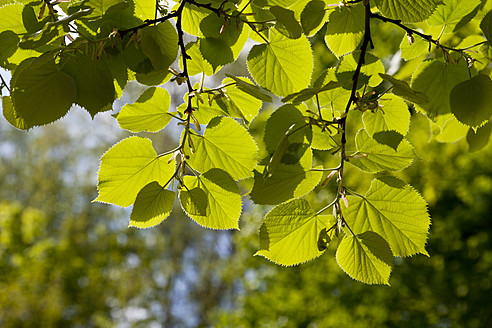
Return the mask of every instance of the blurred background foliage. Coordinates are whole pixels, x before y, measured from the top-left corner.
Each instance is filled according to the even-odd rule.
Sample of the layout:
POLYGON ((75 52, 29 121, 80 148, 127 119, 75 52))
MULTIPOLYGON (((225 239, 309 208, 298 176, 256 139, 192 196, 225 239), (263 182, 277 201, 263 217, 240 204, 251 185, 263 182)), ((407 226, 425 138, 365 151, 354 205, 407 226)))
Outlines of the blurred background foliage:
MULTIPOLYGON (((263 258, 253 256, 259 246, 257 234, 263 216, 269 208, 246 204, 239 231, 215 231, 203 229, 178 211, 156 228, 144 230, 128 229, 128 210, 90 202, 96 197, 96 175, 99 156, 123 136, 110 115, 101 114, 92 122, 87 116, 72 111, 64 120, 26 133, 12 129, 5 121, 0 122, 0 327, 324 327, 492 327, 492 148, 490 144, 479 152, 469 153, 465 140, 448 144, 428 141, 436 131, 419 113, 414 113, 409 139, 415 147, 419 158, 410 169, 399 173, 400 177, 414 186, 428 200, 432 221, 428 246, 429 257, 396 258, 389 287, 364 285, 351 279, 336 265, 333 244, 321 258, 293 268, 279 267, 263 258)), ((416 67, 399 60, 398 47, 404 35, 396 29, 378 22, 372 27, 376 54, 382 58, 387 70, 400 69, 397 78, 407 78, 416 67)), ((325 68, 334 65, 336 59, 326 48, 321 37, 312 39, 315 56, 315 76, 325 68)), ((347 174, 348 184, 363 190, 369 186, 370 177, 352 168, 347 174)), ((157 150, 167 150, 175 144, 173 136, 159 134, 151 137, 157 150)), ((309 195, 311 204, 324 203, 331 198, 329 187, 309 195)), ((238 75, 246 75, 245 66, 235 63, 226 68, 238 75)), ((442 43, 457 44, 462 39, 444 34, 442 43)), ((182 97, 174 90, 170 90, 177 105, 182 97)), ((143 90, 132 83, 135 96, 143 90)), ((258 126, 268 117, 260 114, 258 126)), ((319 153, 318 160, 326 162, 326 157, 319 153)))

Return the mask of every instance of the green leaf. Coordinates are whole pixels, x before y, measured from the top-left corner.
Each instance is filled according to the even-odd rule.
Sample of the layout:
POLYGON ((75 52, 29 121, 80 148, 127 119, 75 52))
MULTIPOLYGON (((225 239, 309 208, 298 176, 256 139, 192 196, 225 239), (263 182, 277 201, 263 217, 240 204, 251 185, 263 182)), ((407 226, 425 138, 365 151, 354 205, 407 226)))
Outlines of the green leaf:
POLYGON ((320 0, 311 0, 305 7, 302 12, 300 16, 300 20, 303 32, 307 36, 313 36, 321 27, 324 22, 324 19, 326 14, 325 7, 325 3, 320 0))
MULTIPOLYGON (((131 41, 127 41, 129 42, 125 42, 125 47, 123 51, 123 57, 125 62, 129 69, 136 73, 146 74, 151 72, 155 70, 149 57, 146 56, 143 52, 141 45, 137 42, 131 41)), ((125 40, 121 41, 124 42, 125 40)))
POLYGON ((109 8, 113 6, 121 3, 125 3, 125 0, 92 0, 87 2, 87 5, 92 8, 93 8, 93 11, 91 15, 91 18, 101 17, 102 16, 106 13, 109 8))
POLYGON ((484 17, 481 22, 480 24, 480 28, 482 31, 485 37, 488 41, 492 41, 492 11, 489 11, 484 17))
POLYGON ((220 17, 216 14, 212 12, 200 22, 200 29, 203 34, 204 38, 215 38, 223 40, 229 47, 237 43, 242 31, 243 25, 242 21, 232 17, 226 21, 223 17, 220 17))
POLYGON ((252 137, 248 133, 244 127, 231 118, 217 117, 211 120, 202 136, 191 134, 195 149, 194 154, 191 154, 188 163, 195 169, 201 172, 205 172, 214 168, 218 168, 223 170, 230 174, 235 180, 246 178, 253 175, 253 169, 256 165, 256 160, 258 148, 252 137))
POLYGON ((375 111, 374 113, 368 110, 364 112, 362 117, 365 129, 371 136, 380 131, 387 131, 394 130, 398 132, 402 135, 406 135, 409 129, 410 119, 410 112, 405 102, 400 98, 394 95, 388 94, 379 99, 379 104, 383 108, 375 111))
POLYGON ((429 102, 429 99, 425 93, 419 92, 411 89, 407 82, 399 80, 389 75, 380 73, 379 75, 386 81, 394 85, 392 91, 395 95, 397 95, 410 102, 421 104, 425 104, 429 102))
POLYGON ((18 44, 20 40, 16 33, 12 32, 14 31, 7 30, 0 33, 0 64, 4 63, 10 57, 15 53, 18 47, 18 44))
POLYGON ((302 33, 302 29, 301 26, 294 16, 294 11, 278 6, 271 6, 270 9, 270 13, 276 18, 275 27, 279 32, 287 37, 292 39, 296 39, 300 37, 302 33))
POLYGON ((446 115, 441 115, 436 118, 434 122, 436 123, 440 130, 440 132, 435 136, 435 140, 442 142, 449 142, 447 143, 455 142, 461 139, 465 136, 468 131, 469 127, 459 122, 453 114, 444 114, 446 115))
POLYGON ((200 26, 201 31, 204 37, 199 40, 199 47, 203 58, 211 64, 216 71, 221 65, 222 66, 233 62, 238 56, 248 38, 248 31, 242 27, 244 23, 236 18, 225 20, 214 13, 211 13, 201 21, 200 26))
POLYGON ((170 215, 173 207, 175 196, 175 192, 166 189, 160 186, 158 182, 155 181, 151 182, 141 189, 136 198, 135 203, 130 216, 130 227, 145 228, 149 228, 159 224, 170 215))
POLYGON ((402 140, 395 151, 390 146, 384 145, 371 138, 367 132, 362 129, 356 134, 356 144, 358 152, 354 155, 355 157, 350 159, 349 163, 356 166, 365 171, 373 173, 379 172, 384 170, 395 171, 402 170, 412 164, 414 157, 413 147, 412 147, 407 140, 402 140))
MULTIPOLYGON (((373 87, 378 85, 383 81, 379 74, 380 74, 385 72, 383 63, 375 56, 370 53, 366 53, 365 58, 365 63, 361 69, 357 88, 360 89, 366 84, 373 87)), ((353 53, 343 57, 336 70, 336 76, 339 81, 347 81, 352 80, 352 77, 356 70, 360 55, 360 51, 355 51, 353 53)), ((351 89, 353 84, 348 85, 344 83, 344 88, 351 89)))
MULTIPOLYGON (((186 51, 187 55, 192 59, 187 61, 188 73, 191 76, 203 73, 208 76, 212 76, 215 72, 214 71, 214 67, 207 61, 203 57, 200 51, 200 44, 201 40, 196 42, 189 42, 186 46, 186 51)), ((180 69, 183 70, 182 64, 182 60, 180 60, 180 69)))
POLYGON ((481 0, 444 0, 444 4, 438 6, 432 15, 427 19, 427 23, 432 26, 438 26, 445 25, 444 32, 452 32, 455 26, 467 15, 473 11, 476 7, 480 5, 481 0))
MULTIPOLYGON (((332 89, 327 91, 319 92, 318 98, 320 105, 322 109, 326 108, 329 113, 334 112, 335 116, 343 112, 347 104, 347 100, 350 97, 351 91, 346 89, 345 86, 352 85, 352 81, 351 77, 347 80, 340 81, 344 87, 332 89)), ((336 74, 336 68, 331 68, 322 72, 314 84, 314 87, 319 87, 323 85, 331 84, 338 81, 336 74)))
POLYGON ((0 21, 0 32, 8 30, 12 31, 17 34, 22 34, 27 32, 24 26, 22 18, 22 14, 24 6, 22 3, 11 3, 0 7, 0 17, 3 17, 0 21))
POLYGON ((204 59, 211 64, 214 70, 221 66, 228 64, 234 61, 234 55, 231 48, 224 39, 208 37, 200 39, 199 45, 200 51, 204 59))
POLYGON ((343 85, 338 82, 330 81, 325 86, 317 88, 307 88, 295 93, 291 94, 287 96, 282 99, 282 102, 286 102, 297 103, 303 102, 309 99, 322 92, 340 87, 341 85, 343 85))
POLYGON ((270 39, 268 44, 262 44, 253 46, 247 57, 248 68, 255 81, 261 86, 279 96, 284 96, 305 89, 309 84, 313 68, 313 59, 310 44, 306 37, 302 36, 297 39, 289 39, 281 34, 270 31, 270 39))
MULTIPOLYGON (((186 3, 183 10, 182 15, 182 27, 185 32, 191 35, 196 36, 201 36, 200 25, 201 21, 210 14, 209 10, 205 8, 201 8, 188 3, 186 3)), ((176 9, 178 8, 173 8, 176 9)))
POLYGON ((281 157, 281 162, 285 164, 293 164, 298 162, 310 145, 312 138, 312 133, 309 125, 305 121, 303 115, 296 106, 288 104, 280 107, 270 116, 266 123, 263 139, 267 150, 271 154, 277 153, 283 140, 287 143, 284 153, 281 157))
POLYGON ((477 127, 490 118, 492 114, 492 82, 489 76, 484 74, 478 74, 472 78, 456 85, 451 91, 450 98, 451 111, 459 121, 472 127, 477 127))
POLYGON ((268 102, 272 102, 272 98, 270 96, 263 92, 263 90, 257 86, 251 83, 249 83, 249 79, 247 80, 243 78, 237 77, 234 76, 227 73, 225 75, 230 78, 234 80, 236 83, 237 88, 246 93, 260 100, 268 102))
POLYGON ((93 117, 100 112, 112 109, 112 104, 116 95, 113 80, 113 76, 103 61, 100 59, 91 58, 91 56, 83 54, 79 54, 70 58, 63 66, 63 71, 72 77, 76 83, 77 93, 76 103, 85 108, 93 117))
POLYGON ((398 132, 394 131, 378 131, 373 134, 373 139, 377 141, 379 143, 383 145, 386 145, 397 151, 400 144, 404 137, 403 135, 398 132))
POLYGON ((260 173, 255 170, 254 185, 250 194, 251 198, 256 204, 267 205, 275 205, 293 198, 301 197, 313 190, 320 181, 322 177, 322 172, 312 170, 312 151, 308 150, 302 157, 300 162, 295 164, 289 165, 279 163, 275 169, 271 176, 265 177, 260 173))
POLYGON ((479 150, 483 148, 488 144, 492 130, 492 125, 489 121, 488 123, 480 127, 475 131, 471 127, 468 131, 466 138, 467 142, 469 146, 469 151, 474 152, 479 150))
POLYGON ((384 284, 389 285, 389 279, 393 257, 391 250, 386 241, 376 233, 369 231, 354 236, 350 235, 344 236, 338 246, 336 254, 336 260, 340 267, 351 277, 356 280, 369 284, 384 284))
POLYGON ((135 103, 125 105, 117 115, 117 120, 120 128, 128 130, 135 133, 143 131, 152 132, 157 132, 165 127, 171 121, 171 116, 168 114, 171 100, 168 91, 162 88, 150 88, 144 92, 135 103))
POLYGON ((28 125, 23 118, 19 116, 15 110, 10 96, 5 96, 3 97, 2 98, 2 104, 3 114, 6 120, 13 126, 19 129, 24 130, 28 130, 31 126, 28 125))
MULTIPOLYGON (((319 150, 329 150, 335 148, 339 146, 338 141, 335 139, 338 132, 337 130, 328 127, 323 130, 320 126, 315 125, 311 125, 312 135, 311 148, 319 150)), ((328 119, 324 116, 323 117, 324 119, 328 119)))
POLYGON ((365 11, 363 6, 361 4, 349 7, 341 7, 340 10, 333 10, 329 16, 325 38, 325 41, 329 49, 338 57, 345 55, 352 52, 356 49, 363 37, 365 25, 365 11))
POLYGON ((124 207, 128 206, 134 203, 137 196, 141 189, 151 182, 156 181, 161 185, 169 181, 172 177, 174 173, 174 165, 171 160, 172 154, 162 156, 158 156, 152 146, 152 142, 146 138, 134 136, 122 140, 109 149, 102 157, 98 173, 98 187, 99 195, 94 201, 113 204, 124 207))
POLYGON ((156 9, 156 1, 154 0, 132 0, 134 7, 135 16, 142 19, 143 20, 148 19, 154 17, 156 9))
POLYGON ((167 70, 176 59, 178 51, 178 38, 176 30, 169 21, 165 21, 156 25, 152 25, 143 29, 142 31, 141 42, 142 51, 150 60, 154 68, 160 70, 167 70))
POLYGON ((347 197, 349 205, 348 209, 342 208, 345 220, 354 233, 359 234, 368 231, 373 231, 386 240, 395 256, 410 256, 418 253, 428 255, 425 249, 430 223, 430 219, 425 201, 412 187, 393 177, 387 177, 373 180, 369 189, 363 197, 351 196, 347 197))
POLYGON ((213 229, 239 229, 238 222, 241 212, 242 206, 241 197, 238 186, 231 176, 225 171, 218 169, 211 169, 198 177, 192 176, 186 176, 183 178, 184 186, 180 187, 179 195, 183 210, 194 220, 201 225, 213 229))
POLYGON ((322 229, 328 229, 330 222, 335 221, 332 215, 321 216, 317 216, 306 200, 302 199, 296 199, 289 202, 277 206, 266 215, 263 223, 260 229, 260 250, 254 255, 260 255, 278 264, 288 266, 296 265, 311 260, 323 254, 323 251, 319 251, 317 245, 318 237, 322 229))
POLYGON ((389 18, 400 20, 405 23, 414 22, 421 22, 428 18, 434 11, 438 4, 443 2, 440 0, 421 0, 417 1, 409 0, 374 0, 377 6, 383 15, 389 18))
POLYGON ((456 84, 469 78, 469 73, 467 67, 462 62, 455 65, 444 62, 440 60, 430 60, 422 63, 413 74, 411 88, 416 91, 424 93, 428 96, 429 102, 416 104, 417 107, 425 111, 431 117, 451 112, 449 100, 451 91, 456 84))
POLYGON ((30 127, 40 125, 51 123, 64 116, 69 110, 72 104, 76 99, 76 86, 74 81, 70 76, 65 73, 60 71, 58 66, 52 61, 42 63, 42 59, 34 61, 20 72, 15 80, 12 84, 12 100, 17 114, 25 120, 26 125, 30 127))
POLYGON ((401 54, 401 58, 407 61, 416 58, 421 55, 426 51, 429 51, 429 41, 426 40, 420 37, 413 37, 413 41, 411 43, 407 34, 405 34, 400 44, 401 54))
MULTIPOLYGON (((263 104, 262 101, 251 95, 245 92, 239 87, 239 83, 234 84, 225 88, 226 92, 226 96, 218 100, 219 104, 221 103, 225 103, 227 107, 231 108, 231 111, 235 112, 239 112, 239 118, 243 118, 246 122, 251 122, 252 120, 258 113, 263 104)), ((250 80, 245 77, 237 77, 234 79, 227 78, 222 81, 222 85, 226 85, 232 82, 239 81, 246 85, 251 85, 250 80)))

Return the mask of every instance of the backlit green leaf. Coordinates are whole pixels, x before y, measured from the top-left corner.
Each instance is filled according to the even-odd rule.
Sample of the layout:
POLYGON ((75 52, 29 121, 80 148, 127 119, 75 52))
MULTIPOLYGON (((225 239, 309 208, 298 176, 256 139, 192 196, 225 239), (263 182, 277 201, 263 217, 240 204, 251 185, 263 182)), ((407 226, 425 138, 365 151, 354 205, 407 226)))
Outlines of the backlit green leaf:
POLYGON ((344 236, 338 246, 336 254, 337 263, 349 276, 356 280, 369 284, 384 284, 389 285, 389 279, 393 257, 391 250, 386 241, 376 233, 369 231, 353 236, 349 235, 344 236))
POLYGON ((387 145, 382 144, 371 138, 365 130, 360 130, 356 136, 356 144, 358 152, 354 157, 350 159, 349 163, 356 166, 365 171, 373 173, 379 172, 384 170, 397 171, 402 170, 412 164, 414 157, 413 148, 407 140, 402 140, 399 144, 396 150, 387 145))
MULTIPOLYGON (((358 88, 362 87, 366 84, 373 87, 378 85, 383 81, 379 74, 384 73, 385 71, 383 63, 375 56, 370 53, 366 53, 365 58, 365 64, 361 68, 358 84, 358 88)), ((343 57, 336 70, 336 76, 338 80, 344 82, 352 79, 352 77, 357 67, 360 55, 360 50, 343 57)), ((344 87, 348 89, 352 89, 352 84, 344 84, 344 87)))
POLYGON ((438 6, 432 15, 427 19, 427 23, 432 26, 445 25, 445 32, 449 32, 453 31, 454 27, 467 15, 473 11, 481 2, 481 0, 444 0, 444 4, 438 6))
POLYGON ((308 150, 302 157, 299 163, 289 165, 280 163, 279 162, 274 172, 270 176, 265 177, 260 173, 255 170, 255 180, 253 188, 250 194, 251 198, 256 204, 269 205, 275 205, 293 198, 301 197, 313 190, 320 181, 322 177, 322 172, 318 171, 312 170, 312 151, 308 150))
MULTIPOLYGON (((186 46, 186 50, 187 54, 192 59, 187 61, 188 73, 191 76, 203 73, 208 76, 212 76, 214 73, 214 67, 207 61, 203 57, 200 51, 200 44, 201 40, 196 42, 189 42, 186 46)), ((181 70, 183 69, 182 64, 183 60, 180 60, 180 66, 181 70)))
POLYGON ((17 128, 22 130, 26 130, 30 128, 32 126, 27 125, 24 119, 17 114, 14 107, 10 96, 5 96, 3 97, 2 98, 2 104, 3 114, 6 120, 13 126, 17 128))
POLYGON ((452 90, 450 96, 450 100, 451 110, 458 120, 463 123, 472 127, 480 126, 483 122, 491 117, 492 113, 492 82, 489 76, 484 74, 478 74, 472 78, 464 81, 456 85, 452 90))
POLYGON ((130 216, 130 227, 145 228, 149 228, 159 224, 168 217, 172 210, 175 197, 175 192, 166 189, 160 186, 158 182, 153 181, 141 189, 136 198, 135 203, 130 216))
POLYGON ((99 195, 94 201, 113 204, 124 207, 131 205, 135 200, 138 194, 142 188, 151 182, 156 181, 161 185, 167 183, 173 175, 175 170, 173 162, 169 162, 172 155, 158 156, 153 148, 150 139, 134 136, 122 140, 111 148, 102 156, 98 174, 98 187, 99 195))
POLYGON ((324 253, 318 249, 317 244, 319 234, 322 229, 328 229, 330 222, 333 224, 334 218, 330 215, 317 216, 306 200, 302 199, 296 199, 284 204, 278 205, 267 214, 260 229, 260 250, 254 255, 260 255, 280 265, 290 266, 306 262, 319 256, 324 253))
POLYGON ((450 63, 446 63, 440 60, 430 60, 422 63, 413 74, 411 88, 416 91, 424 93, 428 96, 429 102, 415 105, 425 111, 430 117, 451 112, 449 101, 451 91, 455 85, 469 78, 469 73, 466 65, 462 63, 454 65, 450 63))
POLYGON ((126 129, 132 132, 139 132, 143 131, 152 132, 157 132, 165 127, 170 122, 171 117, 168 113, 171 100, 168 91, 162 88, 151 88, 146 90, 135 103, 125 105, 117 115, 117 120, 119 125, 122 129, 126 129))
POLYGON ((253 175, 253 168, 255 167, 258 148, 253 140, 244 127, 231 118, 217 117, 210 121, 205 131, 203 136, 192 135, 192 139, 195 147, 195 153, 191 154, 188 163, 195 169, 201 172, 205 172, 211 169, 216 168, 222 169, 228 173, 236 180, 245 178, 253 175))
POLYGON ((359 5, 348 7, 343 7, 338 10, 332 11, 328 19, 325 41, 329 49, 338 57, 340 57, 353 51, 356 49, 363 37, 365 23, 365 13, 364 8, 360 3, 359 5))
POLYGON ((404 60, 408 61, 417 57, 423 54, 424 52, 429 50, 429 41, 426 40, 420 37, 413 37, 413 41, 411 43, 407 34, 405 34, 400 44, 401 56, 404 60))
MULTIPOLYGON (((220 98, 219 101, 224 102, 227 106, 240 113, 240 118, 244 118, 247 122, 251 122, 251 121, 258 113, 262 105, 262 101, 251 95, 245 92, 238 86, 240 84, 235 84, 225 88, 226 90, 226 97, 220 98)), ((226 85, 239 80, 243 82, 244 84, 251 85, 250 79, 243 77, 236 77, 235 81, 234 79, 227 78, 222 81, 222 85, 226 85)))
POLYGON ((27 32, 24 26, 22 18, 22 14, 24 6, 22 3, 11 3, 0 7, 0 17, 3 17, 0 21, 0 32, 8 30, 12 31, 18 34, 26 33, 27 32))
POLYGON ((309 84, 313 67, 313 59, 310 44, 306 37, 302 36, 297 39, 290 39, 279 33, 275 33, 271 30, 269 44, 254 45, 248 56, 247 62, 249 71, 256 82, 261 86, 279 96, 284 96, 298 91, 307 87, 309 84))
POLYGON ((92 0, 87 2, 87 5, 92 8, 93 8, 93 13, 92 11, 91 17, 99 17, 105 14, 107 10, 111 7, 120 3, 124 3, 126 1, 122 0, 92 0))
POLYGON ((185 176, 183 180, 184 184, 180 189, 179 195, 183 209, 191 218, 201 225, 213 229, 238 229, 238 222, 242 208, 241 196, 237 184, 229 174, 222 170, 218 169, 211 169, 198 177, 192 176, 185 176))
POLYGON ((369 189, 363 197, 353 196, 348 196, 349 209, 342 208, 346 222, 354 233, 360 234, 369 230, 375 232, 387 241, 394 255, 404 257, 419 253, 429 255, 425 249, 430 224, 430 220, 425 201, 411 186, 404 184, 401 180, 390 177, 373 180, 369 189))
MULTIPOLYGON (((201 36, 200 26, 200 22, 211 13, 207 9, 198 7, 188 3, 186 3, 183 10, 182 15, 182 27, 185 32, 191 35, 196 36, 201 36)), ((172 9, 177 9, 176 7, 172 9)))
POLYGON ((379 99, 379 104, 382 108, 375 111, 374 113, 368 110, 364 112, 363 117, 364 126, 366 130, 371 136, 378 131, 385 131, 394 130, 405 136, 409 129, 410 119, 410 112, 405 102, 400 98, 394 95, 387 94, 379 99))
POLYGON ((440 0, 421 0, 417 1, 409 0, 375 0, 376 5, 384 16, 394 19, 400 20, 404 22, 420 22, 428 18, 434 11, 438 4, 443 2, 440 0))
POLYGON ((135 16, 142 19, 143 20, 151 18, 153 18, 155 14, 156 8, 156 1, 154 0, 135 0, 131 1, 133 2, 135 10, 135 16))
POLYGON ((453 114, 444 114, 446 115, 441 115, 436 118, 434 122, 440 129, 437 135, 435 135, 434 139, 440 142, 455 142, 461 139, 465 136, 469 129, 469 127, 458 121, 453 114))
POLYGON ((245 80, 238 77, 236 77, 226 73, 225 75, 230 78, 234 80, 236 83, 237 88, 238 88, 244 92, 247 93, 256 98, 263 101, 272 102, 272 98, 263 91, 262 89, 255 85, 251 83, 249 83, 245 80))
POLYGON ((397 95, 410 102, 421 104, 425 104, 429 102, 429 99, 427 95, 421 92, 416 91, 410 88, 410 87, 406 81, 399 80, 389 75, 380 73, 379 75, 386 81, 391 83, 393 85, 392 92, 397 95))

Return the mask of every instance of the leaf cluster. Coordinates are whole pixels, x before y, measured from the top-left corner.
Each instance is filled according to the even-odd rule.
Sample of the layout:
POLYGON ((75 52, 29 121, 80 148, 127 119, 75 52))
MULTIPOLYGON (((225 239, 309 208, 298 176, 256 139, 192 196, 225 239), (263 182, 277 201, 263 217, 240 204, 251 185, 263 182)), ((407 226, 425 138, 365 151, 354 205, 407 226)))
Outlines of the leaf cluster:
POLYGON ((0 7, 0 16, 8 18, 0 23, 0 65, 13 73, 9 84, 2 84, 10 93, 2 98, 4 117, 18 129, 28 129, 58 120, 76 104, 94 116, 110 109, 129 81, 135 80, 148 87, 135 103, 125 105, 115 116, 120 128, 133 132, 160 132, 173 121, 183 128, 176 147, 158 155, 150 139, 135 135, 118 142, 102 156, 98 176, 98 201, 125 207, 133 205, 129 225, 145 229, 157 225, 169 216, 176 200, 187 215, 203 227, 215 229, 238 229, 243 205, 242 196, 248 195, 256 204, 276 206, 267 213, 259 231, 260 245, 257 254, 281 265, 296 265, 322 255, 330 242, 337 242, 336 260, 350 277, 369 284, 389 284, 393 256, 424 254, 430 222, 426 201, 412 188, 394 175, 411 165, 417 156, 407 137, 412 113, 423 112, 440 133, 436 138, 450 142, 465 136, 472 151, 485 146, 491 134, 488 122, 492 115, 492 83, 490 76, 492 14, 489 1, 407 1, 385 0, 345 1, 335 4, 328 0, 294 1, 215 1, 183 0, 171 7, 165 2, 142 0, 92 0, 78 2, 4 2, 0 7), (394 27, 402 34, 401 55, 413 72, 389 74, 383 60, 374 54, 379 46, 370 26, 376 22, 394 27), (222 67, 236 61, 244 48, 248 51, 246 62, 251 78, 229 75, 216 87, 209 87, 207 76, 214 76, 222 67), (311 42, 320 37, 337 59, 336 65, 313 77, 315 57, 320 55, 311 42), (365 193, 347 184, 346 175, 351 166, 374 176, 370 187, 365 193), (165 88, 173 83, 187 90, 183 104, 171 109, 171 96, 165 88), (302 197, 312 192, 319 193, 326 191, 321 207, 316 210, 302 197), (201 74, 201 81, 193 86, 189 77, 201 74), (261 107, 277 107, 272 112, 260 111, 261 107), (193 41, 185 42, 185 33, 195 37, 193 41), (283 104, 277 106, 274 97, 280 97, 283 104))

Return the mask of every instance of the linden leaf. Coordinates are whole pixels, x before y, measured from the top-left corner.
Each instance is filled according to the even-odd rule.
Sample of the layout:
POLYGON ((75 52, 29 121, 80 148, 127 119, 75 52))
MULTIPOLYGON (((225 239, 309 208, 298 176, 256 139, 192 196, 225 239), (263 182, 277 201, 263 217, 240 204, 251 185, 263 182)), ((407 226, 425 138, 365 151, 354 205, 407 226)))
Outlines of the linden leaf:
POLYGON ((348 196, 349 209, 342 208, 345 220, 354 233, 359 234, 368 231, 373 231, 385 239, 396 256, 410 256, 419 253, 429 255, 425 249, 430 223, 430 219, 425 201, 412 187, 393 177, 386 177, 373 180, 369 189, 363 197, 355 196, 348 196))

